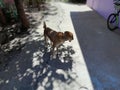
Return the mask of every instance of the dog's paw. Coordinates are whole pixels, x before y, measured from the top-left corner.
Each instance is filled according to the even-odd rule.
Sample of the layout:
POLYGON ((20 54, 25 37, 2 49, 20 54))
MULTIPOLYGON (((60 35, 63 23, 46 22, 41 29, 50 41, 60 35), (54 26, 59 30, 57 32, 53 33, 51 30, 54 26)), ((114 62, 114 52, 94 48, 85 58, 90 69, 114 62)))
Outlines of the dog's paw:
POLYGON ((56 55, 53 55, 53 59, 56 59, 56 55))
POLYGON ((51 55, 50 58, 50 60, 56 59, 56 55, 51 55))

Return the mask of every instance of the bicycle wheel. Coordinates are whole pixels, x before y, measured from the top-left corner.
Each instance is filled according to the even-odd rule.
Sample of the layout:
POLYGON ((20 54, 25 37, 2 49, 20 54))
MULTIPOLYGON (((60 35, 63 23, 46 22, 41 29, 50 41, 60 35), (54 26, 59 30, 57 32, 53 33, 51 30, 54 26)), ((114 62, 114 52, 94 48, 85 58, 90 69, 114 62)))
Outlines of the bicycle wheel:
POLYGON ((118 28, 117 23, 117 16, 118 18, 117 14, 111 13, 113 14, 110 14, 107 20, 107 26, 109 30, 113 31, 118 28))

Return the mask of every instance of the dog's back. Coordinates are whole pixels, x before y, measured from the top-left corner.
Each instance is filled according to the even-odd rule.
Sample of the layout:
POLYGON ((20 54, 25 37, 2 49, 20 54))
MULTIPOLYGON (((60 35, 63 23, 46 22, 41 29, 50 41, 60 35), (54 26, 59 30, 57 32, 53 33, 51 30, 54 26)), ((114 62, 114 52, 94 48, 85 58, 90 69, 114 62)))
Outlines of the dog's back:
POLYGON ((44 36, 49 37, 49 38, 52 42, 54 38, 52 37, 56 37, 54 36, 58 33, 45 25, 47 24, 44 22, 44 27, 43 25, 44 31, 44 36))

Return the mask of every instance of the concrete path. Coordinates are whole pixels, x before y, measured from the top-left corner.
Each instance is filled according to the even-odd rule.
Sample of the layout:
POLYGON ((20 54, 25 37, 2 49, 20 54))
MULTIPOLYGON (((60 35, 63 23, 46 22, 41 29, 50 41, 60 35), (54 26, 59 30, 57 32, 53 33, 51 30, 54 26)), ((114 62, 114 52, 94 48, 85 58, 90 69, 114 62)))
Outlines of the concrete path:
POLYGON ((13 51, 9 57, 9 61, 10 60, 7 66, 0 71, 0 90, 91 90, 93 89, 89 74, 84 60, 82 55, 78 41, 74 30, 69 11, 67 9, 67 13, 64 9, 64 4, 51 2, 52 3, 47 5, 48 10, 47 8, 45 11, 37 12, 33 10, 31 12, 33 13, 30 13, 31 17, 34 17, 34 20, 31 20, 34 25, 33 29, 31 26, 30 31, 30 35, 20 38, 16 38, 16 40, 12 41, 12 42, 11 46, 18 41, 22 43, 26 43, 25 46, 18 51, 14 52, 13 51), (59 52, 59 56, 54 59, 50 60, 50 51, 48 46, 48 51, 45 50, 44 40, 43 33, 43 22, 38 22, 42 20, 46 22, 47 26, 48 26, 57 31, 59 31, 63 32, 67 30, 73 32, 74 36, 74 40, 71 43, 66 41, 64 45, 60 47, 59 52), (42 19, 40 18, 44 13, 44 17, 42 19), (36 24, 36 29, 35 27, 36 24))
POLYGON ((120 65, 120 41, 119 43, 120 37, 120 31, 118 30, 117 30, 114 32, 109 31, 106 26, 106 20, 93 10, 83 11, 82 6, 80 6, 79 9, 82 9, 77 11, 74 10, 70 12, 70 14, 74 27, 80 46, 82 52, 88 69, 93 86, 94 86, 94 90, 119 90, 120 88, 120 69, 119 71, 120 65))
MULTIPOLYGON (((54 59, 50 60, 50 52, 45 50, 43 34, 43 23, 36 23, 38 24, 37 28, 31 28, 31 34, 21 39, 22 43, 26 42, 26 45, 19 51, 15 53, 13 52, 9 60, 11 60, 6 68, 0 71, 0 90, 119 90, 120 86, 120 74, 119 76, 120 61, 119 48, 120 44, 119 40, 120 36, 120 32, 118 30, 115 32, 110 32, 106 27, 106 21, 100 16, 95 12, 85 5, 80 5, 60 3, 54 3, 52 2, 50 6, 50 12, 41 12, 45 15, 42 20, 46 22, 47 26, 51 27, 57 31, 61 31, 63 32, 67 30, 73 32, 74 36, 74 40, 71 43, 66 41, 59 51, 59 56, 54 59)), ((39 15, 43 15, 40 13, 34 13, 34 17, 38 22, 40 20, 39 15)))

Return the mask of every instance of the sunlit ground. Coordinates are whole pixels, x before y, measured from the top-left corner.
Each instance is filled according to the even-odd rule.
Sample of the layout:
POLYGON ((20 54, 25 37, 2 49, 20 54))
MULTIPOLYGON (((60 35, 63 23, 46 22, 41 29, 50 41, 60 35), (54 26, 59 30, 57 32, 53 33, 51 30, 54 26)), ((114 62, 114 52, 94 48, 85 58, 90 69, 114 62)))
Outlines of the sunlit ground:
MULTIPOLYGON (((55 17, 50 16, 48 20, 46 17, 44 21, 46 21, 48 26, 54 29, 54 30, 61 31, 63 32, 67 30, 71 31, 74 35, 74 39, 73 41, 69 43, 70 42, 65 42, 64 44, 67 48, 67 46, 71 46, 75 53, 71 56, 74 63, 73 63, 71 72, 70 72, 72 76, 72 72, 75 72, 78 77, 76 80, 76 82, 84 87, 88 87, 87 86, 91 89, 89 90, 93 90, 93 88, 90 76, 88 71, 87 68, 82 52, 81 47, 78 41, 78 38, 77 38, 75 30, 72 22, 71 15, 70 16, 71 12, 86 12, 93 11, 85 5, 68 4, 60 3, 57 5, 61 8, 57 10, 59 11, 59 13, 56 17, 56 20, 55 17), (62 6, 59 6, 60 5, 62 6), (55 23, 56 22, 58 23, 55 23)), ((64 55, 66 54, 64 54, 60 57, 65 57, 64 55)), ((40 29, 43 26, 39 26, 40 29)), ((66 77, 66 73, 65 76, 63 73, 64 77, 66 77)), ((57 83, 56 80, 55 82, 57 83)), ((58 70, 59 72, 59 69, 58 70)), ((74 83, 74 80, 73 81, 74 83)))
MULTIPOLYGON (((78 41, 79 38, 77 38, 76 34, 72 21, 71 16, 71 12, 78 12, 76 11, 83 12, 93 11, 90 9, 85 5, 81 5, 69 4, 59 3, 55 4, 53 3, 50 7, 52 6, 51 11, 52 12, 47 13, 43 11, 42 12, 42 13, 38 12, 30 13, 30 17, 33 17, 33 23, 37 24, 35 28, 30 28, 30 35, 26 36, 22 38, 18 38, 18 41, 21 41, 22 43, 26 42, 26 45, 21 49, 22 50, 17 52, 13 52, 11 56, 9 57, 11 61, 5 69, 1 70, 0 75, 0 89, 3 90, 71 90, 72 87, 72 90, 93 90, 93 86, 91 80, 82 52, 80 44, 78 41), (43 18, 42 21, 46 21, 47 25, 51 28, 52 28, 57 31, 61 31, 63 32, 67 30, 72 32, 74 36, 74 40, 71 42, 65 42, 63 46, 60 47, 59 54, 55 59, 50 60, 50 54, 51 56, 50 50, 50 46, 46 51, 44 43, 43 30, 43 22, 39 22, 37 21, 41 20, 40 15, 43 16, 41 15, 46 14, 43 18)), ((17 40, 12 43, 17 43, 17 40)))

